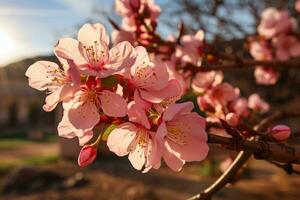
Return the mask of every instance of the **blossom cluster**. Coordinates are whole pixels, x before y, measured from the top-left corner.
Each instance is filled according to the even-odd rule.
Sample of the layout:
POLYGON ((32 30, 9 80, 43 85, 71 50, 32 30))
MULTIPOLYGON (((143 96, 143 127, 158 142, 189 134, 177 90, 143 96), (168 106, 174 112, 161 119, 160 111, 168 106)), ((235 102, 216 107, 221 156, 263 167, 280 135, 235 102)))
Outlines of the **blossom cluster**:
POLYGON ((120 42, 109 49, 109 38, 102 24, 84 24, 79 31, 77 40, 70 38, 62 38, 55 47, 54 52, 62 66, 46 61, 38 61, 28 68, 26 75, 29 79, 29 85, 35 89, 48 91, 43 110, 52 111, 60 101, 64 110, 63 117, 58 126, 58 132, 60 136, 68 138, 78 137, 80 145, 86 145, 94 136, 94 127, 98 125, 108 125, 109 133, 104 136, 100 133, 95 143, 84 146, 79 156, 79 164, 85 166, 95 159, 96 150, 101 139, 107 141, 107 145, 110 150, 119 156, 127 155, 134 168, 145 172, 152 168, 160 168, 162 158, 170 168, 176 171, 180 170, 186 162, 203 160, 207 155, 208 149, 204 118, 192 111, 194 106, 191 102, 176 104, 176 100, 181 99, 182 91, 180 83, 170 75, 164 62, 150 60, 147 50, 141 46, 134 47, 127 41, 120 42))
MULTIPOLYGON (((250 38, 250 54, 257 60, 271 60, 276 59, 282 61, 286 61, 291 58, 295 57, 300 56, 300 42, 296 34, 297 28, 297 24, 295 18, 289 16, 289 12, 285 10, 279 10, 273 7, 264 10, 261 17, 261 21, 257 29, 259 35, 254 38, 250 38)), ((266 85, 275 84, 280 76, 280 73, 272 68, 267 66, 258 66, 255 70, 254 75, 258 84, 262 84, 266 85)))
POLYGON ((208 72, 198 72, 195 76, 192 82, 191 86, 193 90, 197 95, 197 100, 199 107, 206 115, 206 120, 210 122, 218 123, 220 119, 227 120, 233 126, 237 126, 242 120, 249 119, 251 114, 252 115, 255 113, 263 114, 269 110, 269 106, 259 95, 255 93, 250 95, 248 99, 240 96, 240 90, 234 87, 230 84, 226 82, 223 82, 224 74, 220 71, 212 71, 208 72))

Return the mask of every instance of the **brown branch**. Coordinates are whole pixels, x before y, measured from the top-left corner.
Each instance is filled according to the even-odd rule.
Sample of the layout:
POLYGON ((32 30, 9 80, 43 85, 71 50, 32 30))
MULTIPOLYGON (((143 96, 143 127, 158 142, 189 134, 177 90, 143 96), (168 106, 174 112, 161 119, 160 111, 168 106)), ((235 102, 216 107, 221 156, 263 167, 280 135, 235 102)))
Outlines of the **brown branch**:
POLYGON ((218 191, 223 188, 238 171, 241 167, 245 164, 252 154, 250 152, 242 151, 241 151, 227 170, 209 187, 199 194, 196 195, 188 199, 189 200, 197 200, 195 199, 202 200, 210 200, 213 195, 218 191))
MULTIPOLYGON (((300 149, 298 149, 281 144, 267 142, 263 141, 245 140, 239 137, 237 138, 229 138, 211 134, 208 134, 208 143, 216 144, 220 144, 228 148, 236 150, 242 150, 238 155, 234 161, 226 171, 210 186, 202 192, 190 198, 190 200, 210 200, 212 196, 226 185, 238 171, 247 161, 251 157, 252 153, 258 159, 266 159, 271 163, 283 169, 288 173, 294 173, 299 174, 299 171, 294 170, 291 163, 300 163, 300 149), (279 163, 283 162, 284 164, 279 163)), ((254 127, 254 131, 260 132, 265 131, 268 126, 273 122, 280 119, 290 117, 296 117, 300 116, 300 112, 288 111, 279 111, 261 121, 259 124, 254 127)), ((233 132, 234 130, 227 126, 225 120, 222 125, 226 130, 228 132, 233 132)))
POLYGON ((257 159, 263 159, 277 162, 286 163, 291 163, 300 164, 300 148, 288 146, 280 143, 281 144, 277 143, 262 141, 258 140, 259 141, 251 140, 237 140, 233 138, 229 138, 216 135, 212 134, 207 135, 209 136, 208 143, 214 144, 218 144, 226 146, 227 148, 239 151, 243 151, 241 150, 252 152, 257 159))
POLYGON ((184 69, 188 71, 189 70, 195 72, 205 71, 220 70, 225 71, 223 70, 238 69, 251 68, 259 66, 263 66, 275 68, 283 67, 294 68, 300 68, 300 61, 299 59, 295 60, 283 61, 276 60, 264 61, 249 59, 241 59, 241 60, 233 62, 221 64, 206 64, 207 66, 198 67, 190 63, 187 64, 184 69))

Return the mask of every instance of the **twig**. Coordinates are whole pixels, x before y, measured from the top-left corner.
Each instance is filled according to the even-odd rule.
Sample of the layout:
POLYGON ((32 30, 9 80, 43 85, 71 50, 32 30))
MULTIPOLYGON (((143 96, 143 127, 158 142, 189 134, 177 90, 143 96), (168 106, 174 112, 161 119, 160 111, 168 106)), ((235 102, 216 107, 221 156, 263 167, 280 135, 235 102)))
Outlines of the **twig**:
POLYGON ((215 65, 217 64, 210 64, 207 66, 198 67, 190 63, 187 64, 184 69, 189 70, 195 72, 205 71, 220 70, 225 70, 243 68, 251 68, 259 66, 263 66, 276 68, 283 67, 296 68, 300 68, 300 61, 299 59, 295 60, 283 61, 276 60, 264 61, 250 59, 246 59, 242 60, 241 58, 241 60, 229 63, 221 64, 215 65))
POLYGON ((238 171, 241 167, 245 164, 252 154, 249 152, 245 151, 241 151, 238 155, 234 161, 226 171, 209 187, 199 194, 196 195, 188 199, 189 200, 210 200, 213 195, 214 194, 225 186, 230 180, 238 171))
MULTIPOLYGON (((238 138, 229 138, 211 134, 208 134, 208 143, 215 144, 221 144, 231 149, 238 150, 242 150, 238 155, 234 161, 226 171, 210 186, 202 192, 190 198, 189 200, 210 200, 212 196, 226 185, 243 165, 244 165, 253 153, 256 159, 265 159, 272 163, 276 163, 279 167, 279 165, 288 172, 299 173, 293 169, 291 163, 300 163, 300 149, 298 148, 291 147, 281 144, 274 143, 262 141, 249 140, 238 138), (279 164, 278 162, 289 163, 287 164, 279 164)), ((300 112, 280 111, 262 120, 259 124, 254 127, 254 131, 261 132, 265 130, 268 126, 271 123, 282 118, 289 117, 293 117, 300 116, 300 112)), ((227 123, 225 121, 221 121, 223 126, 227 132, 230 132, 232 136, 236 130, 229 127, 227 127, 227 123)))
POLYGON ((275 165, 275 166, 280 168, 284 170, 286 173, 291 174, 296 174, 300 175, 300 172, 294 169, 292 164, 290 163, 285 163, 283 164, 272 161, 268 161, 269 163, 275 165))

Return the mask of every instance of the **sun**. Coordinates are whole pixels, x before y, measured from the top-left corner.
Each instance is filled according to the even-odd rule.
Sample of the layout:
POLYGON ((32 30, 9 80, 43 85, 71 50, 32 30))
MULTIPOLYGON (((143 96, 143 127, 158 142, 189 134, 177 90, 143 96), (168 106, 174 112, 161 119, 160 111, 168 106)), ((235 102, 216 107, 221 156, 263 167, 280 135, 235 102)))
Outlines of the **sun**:
POLYGON ((12 59, 14 59, 15 54, 13 53, 15 49, 14 49, 16 45, 15 44, 14 40, 12 38, 9 34, 5 32, 0 30, 0 64, 5 63, 12 59))

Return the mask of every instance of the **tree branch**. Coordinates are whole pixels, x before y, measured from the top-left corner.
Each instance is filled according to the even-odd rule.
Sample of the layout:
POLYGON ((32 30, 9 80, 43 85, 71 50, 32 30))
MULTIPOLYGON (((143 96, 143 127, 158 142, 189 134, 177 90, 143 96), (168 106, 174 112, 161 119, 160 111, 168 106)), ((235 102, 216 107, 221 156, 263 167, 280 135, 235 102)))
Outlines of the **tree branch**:
POLYGON ((209 187, 199 194, 196 195, 188 199, 189 200, 210 200, 213 195, 218 191, 223 188, 238 171, 241 167, 245 164, 252 154, 249 152, 245 151, 241 151, 230 166, 214 183, 209 187))
POLYGON ((221 64, 207 64, 207 66, 198 67, 190 63, 187 64, 184 69, 188 71, 189 70, 193 72, 208 71, 216 70, 220 70, 224 71, 225 70, 236 69, 247 68, 251 68, 259 66, 263 66, 275 68, 283 67, 294 68, 300 68, 300 61, 299 59, 295 60, 284 61, 276 60, 265 61, 261 60, 245 59, 240 59, 240 60, 232 62, 221 64))

